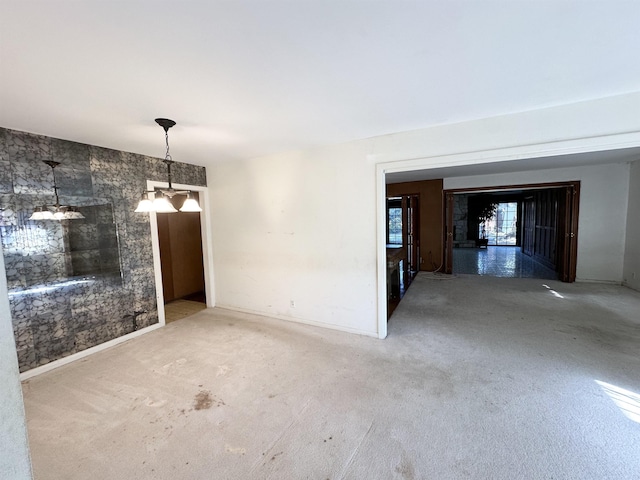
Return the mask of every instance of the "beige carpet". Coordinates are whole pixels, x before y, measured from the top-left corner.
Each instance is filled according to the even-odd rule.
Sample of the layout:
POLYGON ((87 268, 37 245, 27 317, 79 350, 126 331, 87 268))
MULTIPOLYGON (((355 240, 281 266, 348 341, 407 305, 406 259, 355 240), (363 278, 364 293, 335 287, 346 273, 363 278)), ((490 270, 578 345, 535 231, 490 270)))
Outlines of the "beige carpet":
POLYGON ((620 287, 532 280, 465 277, 440 280, 419 274, 389 323, 389 339, 381 340, 219 310, 206 310, 144 336, 25 382, 24 393, 36 479, 465 479, 633 479, 640 473, 640 419, 633 414, 640 411, 640 293, 620 287))

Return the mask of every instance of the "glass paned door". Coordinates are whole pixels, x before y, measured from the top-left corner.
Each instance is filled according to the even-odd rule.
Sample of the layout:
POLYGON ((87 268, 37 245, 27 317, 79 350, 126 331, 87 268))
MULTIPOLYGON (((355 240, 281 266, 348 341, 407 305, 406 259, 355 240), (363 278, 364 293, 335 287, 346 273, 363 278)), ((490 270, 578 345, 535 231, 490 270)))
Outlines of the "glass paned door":
POLYGON ((480 225, 479 230, 479 237, 482 238, 483 232, 488 240, 488 245, 502 246, 517 245, 517 226, 518 202, 509 202, 507 203, 498 203, 494 216, 486 221, 485 225, 480 225), (483 226, 485 231, 482 231, 483 226))
POLYGON ((401 246, 403 244, 402 233, 403 229, 402 214, 402 206, 388 206, 387 242, 388 244, 397 245, 401 246))

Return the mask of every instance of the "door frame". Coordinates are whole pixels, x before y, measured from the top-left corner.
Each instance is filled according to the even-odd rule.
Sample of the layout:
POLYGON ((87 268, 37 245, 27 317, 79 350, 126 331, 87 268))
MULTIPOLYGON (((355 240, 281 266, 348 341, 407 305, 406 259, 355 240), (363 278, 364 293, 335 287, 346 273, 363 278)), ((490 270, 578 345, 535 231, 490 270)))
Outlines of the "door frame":
POLYGON ((481 166, 488 164, 501 164, 511 166, 511 171, 525 171, 531 169, 531 165, 521 163, 523 159, 532 161, 566 155, 597 152, 640 147, 640 132, 635 131, 622 132, 515 146, 511 147, 482 149, 445 154, 420 155, 423 150, 429 150, 428 146, 420 147, 397 154, 380 152, 371 152, 366 155, 368 161, 375 164, 376 232, 376 276, 377 334, 378 338, 387 338, 386 261, 386 212, 385 207, 387 174, 417 171, 431 171, 440 169, 448 173, 424 178, 442 178, 452 176, 450 172, 458 167, 481 166))
MULTIPOLYGON (((394 198, 401 198, 402 220, 402 245, 404 250, 405 260, 404 270, 405 275, 411 275, 410 266, 414 266, 417 273, 420 269, 420 247, 421 243, 420 230, 420 193, 404 193, 396 195, 388 195, 387 200, 394 198), (413 249, 408 248, 411 242, 413 249)), ((410 278, 409 282, 413 279, 414 278, 410 278)))
POLYGON ((562 215, 563 223, 557 227, 563 230, 558 234, 563 238, 561 247, 562 255, 558 261, 556 267, 559 279, 569 283, 574 282, 576 277, 579 205, 580 187, 580 180, 570 181, 493 186, 489 187, 473 187, 442 190, 445 200, 443 204, 445 219, 445 273, 451 274, 453 267, 453 195, 461 193, 486 193, 500 191, 518 190, 529 191, 553 189, 565 189, 565 214, 562 215))
MULTIPOLYGON (((173 183, 173 187, 179 190, 191 190, 199 193, 199 203, 202 210, 200 213, 203 259, 206 304, 208 308, 213 308, 215 304, 215 292, 213 262, 212 233, 210 216, 208 187, 173 183)), ((149 212, 150 223, 156 291, 156 297, 159 325, 165 326, 164 296, 163 289, 157 216, 155 212, 149 212)), ((153 191, 156 187, 167 188, 169 183, 147 180, 147 191, 153 191)))

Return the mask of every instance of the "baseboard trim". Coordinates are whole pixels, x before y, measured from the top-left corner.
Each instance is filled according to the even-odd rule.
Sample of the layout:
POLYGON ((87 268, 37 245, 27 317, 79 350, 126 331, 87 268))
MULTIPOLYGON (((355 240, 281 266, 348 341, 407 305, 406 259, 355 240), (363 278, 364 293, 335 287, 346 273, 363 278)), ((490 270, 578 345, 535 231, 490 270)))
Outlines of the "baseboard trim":
POLYGON ((576 283, 582 283, 599 284, 616 285, 620 286, 623 285, 623 281, 609 280, 588 279, 580 278, 576 278, 576 283))
POLYGON ((95 346, 82 351, 54 361, 42 366, 31 369, 20 374, 20 381, 24 381, 39 375, 68 364, 117 345, 160 328, 165 325, 158 323, 136 331, 95 346))
POLYGON ((226 305, 216 304, 215 309, 227 310, 234 312, 243 313, 294 323, 307 325, 334 330, 341 331, 347 333, 360 335, 369 337, 378 338, 378 333, 347 327, 327 323, 308 320, 282 315, 275 315, 243 308, 226 305))

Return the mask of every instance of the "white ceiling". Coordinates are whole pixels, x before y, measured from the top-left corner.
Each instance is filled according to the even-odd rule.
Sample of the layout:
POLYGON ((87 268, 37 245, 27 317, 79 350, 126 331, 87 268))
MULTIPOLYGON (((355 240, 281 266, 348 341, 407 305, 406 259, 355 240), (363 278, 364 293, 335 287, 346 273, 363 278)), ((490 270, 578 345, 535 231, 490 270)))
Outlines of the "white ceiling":
POLYGON ((160 157, 164 156, 163 131, 152 121, 158 116, 175 119, 179 124, 170 131, 171 154, 175 160, 199 164, 257 156, 527 110, 637 91, 640 87, 640 1, 508 0, 437 1, 367 0, 232 1, 0 0, 0 126, 160 157))

